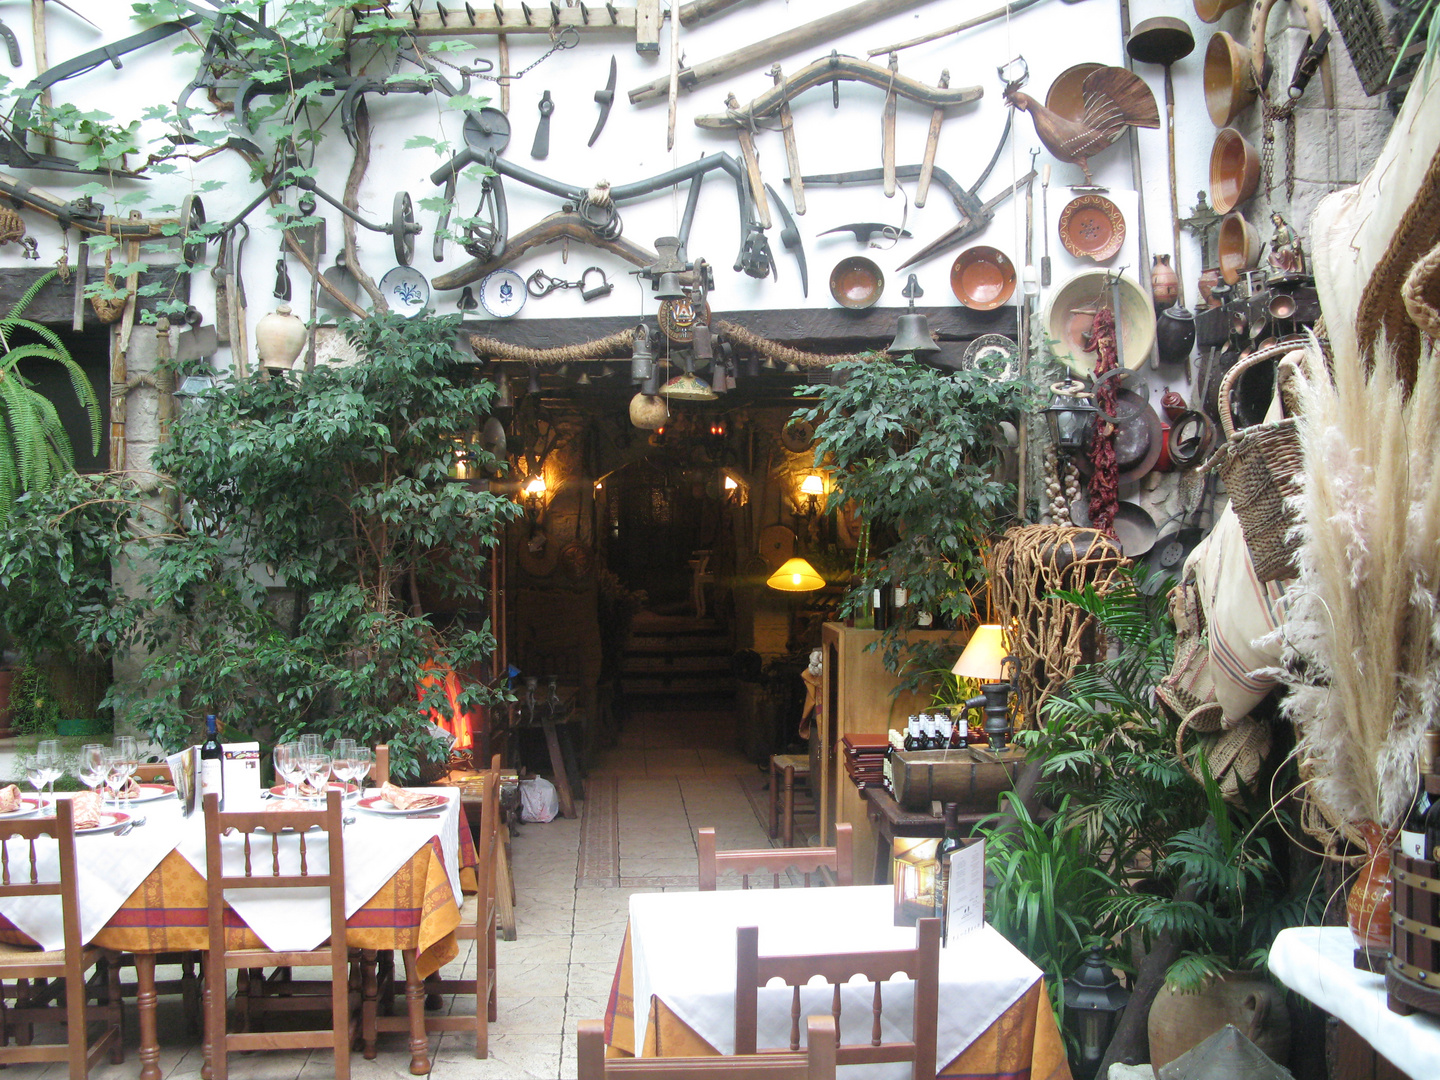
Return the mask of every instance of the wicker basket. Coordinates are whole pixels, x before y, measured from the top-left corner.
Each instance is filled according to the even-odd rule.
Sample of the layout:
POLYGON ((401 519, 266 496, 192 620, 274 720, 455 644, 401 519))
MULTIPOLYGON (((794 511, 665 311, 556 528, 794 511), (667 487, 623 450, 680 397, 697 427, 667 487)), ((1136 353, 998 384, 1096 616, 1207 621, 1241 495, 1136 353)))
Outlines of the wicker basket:
POLYGON ((1329 5, 1345 47, 1366 94, 1372 97, 1386 89, 1397 52, 1396 45, 1377 0, 1329 0, 1329 5))
POLYGON ((1286 536, 1295 521, 1295 514, 1287 505, 1287 499, 1299 493, 1302 458, 1296 418, 1289 417, 1236 430, 1230 405, 1234 384, 1243 372, 1260 363, 1276 362, 1297 348, 1297 339, 1289 339, 1255 352, 1234 364, 1226 374, 1220 387, 1218 405, 1225 441, 1206 467, 1218 467, 1235 510, 1259 581, 1266 582, 1295 576, 1294 548, 1286 536))

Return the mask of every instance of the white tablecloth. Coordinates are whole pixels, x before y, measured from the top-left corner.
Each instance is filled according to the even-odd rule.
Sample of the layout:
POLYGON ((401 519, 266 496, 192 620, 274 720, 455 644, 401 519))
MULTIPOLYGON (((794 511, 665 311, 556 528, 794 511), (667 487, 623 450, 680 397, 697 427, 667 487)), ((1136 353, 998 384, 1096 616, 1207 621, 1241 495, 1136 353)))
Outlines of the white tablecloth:
POLYGON ((1281 982, 1346 1024, 1399 1069, 1417 1080, 1433 1080, 1440 1075, 1440 1018, 1419 1012, 1405 1018, 1388 1010, 1384 976, 1353 967, 1354 942, 1347 927, 1297 927, 1284 930, 1276 938, 1269 955, 1269 968, 1281 982))
MULTIPOLYGON (((206 867, 203 816, 198 812, 184 819, 177 801, 172 798, 125 808, 128 813, 146 815, 147 823, 125 835, 77 836, 77 868, 82 940, 88 943, 163 859, 176 848, 203 878, 206 867)), ((447 797, 435 817, 382 816, 344 807, 357 820, 345 828, 346 869, 345 912, 347 918, 365 904, 422 846, 438 835, 457 907, 462 903, 459 875, 460 800, 458 790, 418 789, 447 797)), ((268 948, 278 951, 311 950, 329 937, 328 895, 320 889, 228 891, 226 899, 268 948)), ((0 913, 46 950, 64 947, 60 905, 56 897, 0 897, 0 913)), ((307 840, 307 866, 313 874, 328 869, 328 844, 313 830, 307 840)), ((40 879, 54 881, 58 873, 58 848, 48 839, 37 843, 40 879)), ((299 841, 293 836, 281 836, 281 873, 299 872, 299 841)), ((227 871, 239 872, 243 864, 243 845, 239 835, 225 839, 224 856, 227 871)), ((252 866, 269 869, 270 846, 261 838, 252 842, 252 866)), ((28 846, 13 839, 7 845, 12 866, 28 865, 28 846)))
MULTIPOLYGON (((630 900, 636 1048, 644 1045, 652 994, 721 1054, 733 1054, 737 927, 758 925, 760 954, 854 951, 914 947, 914 928, 893 926, 893 890, 888 886, 638 894, 630 900)), ((952 941, 941 953, 937 1065, 943 1066, 986 1029, 1043 974, 988 925, 978 932, 952 941)), ((757 1036, 760 1049, 789 1047, 791 991, 778 985, 761 990, 757 1036)), ((904 979, 885 984, 882 1038, 887 1042, 910 1038, 914 986, 904 979)), ((842 992, 842 1042, 869 1042, 873 991, 870 984, 857 983, 842 992)), ((831 1014, 831 990, 818 984, 802 992, 802 1015, 831 1014)), ((866 1078, 909 1077, 908 1065, 857 1068, 866 1078)))

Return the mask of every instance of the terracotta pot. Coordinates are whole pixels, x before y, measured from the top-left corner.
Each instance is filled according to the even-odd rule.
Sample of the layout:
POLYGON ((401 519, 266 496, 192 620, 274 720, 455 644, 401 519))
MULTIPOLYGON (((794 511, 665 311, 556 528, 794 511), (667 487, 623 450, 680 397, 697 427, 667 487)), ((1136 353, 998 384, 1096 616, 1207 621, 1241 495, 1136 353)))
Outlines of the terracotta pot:
POLYGON ((1395 838, 1382 832, 1381 828, 1373 822, 1366 822, 1360 827, 1368 855, 1347 898, 1347 922, 1357 947, 1388 951, 1391 946, 1391 922, 1393 891, 1390 848, 1395 838))
POLYGON ((1216 127, 1227 127, 1237 117, 1254 104, 1258 90, 1254 77, 1250 50, 1224 31, 1219 31, 1212 37, 1207 47, 1203 70, 1203 87, 1207 110, 1216 127))
POLYGON ((260 318, 255 325, 254 333, 256 353, 262 366, 274 369, 290 369, 304 348, 308 336, 308 332, 305 322, 293 313, 288 303, 281 303, 275 310, 260 318))
POLYGON ((1207 988, 1195 993, 1181 993, 1168 984, 1160 990, 1151 1006, 1147 1024, 1151 1064, 1158 1074, 1162 1066, 1177 1058, 1228 1024, 1233 1024, 1275 1062, 1284 1065, 1288 1060, 1291 1024, 1283 993, 1263 975, 1233 972, 1214 980, 1207 988))
POLYGON ((1161 310, 1172 305, 1178 297, 1179 291, 1178 277, 1170 264, 1170 255, 1166 254, 1154 255, 1151 275, 1152 295, 1157 311, 1161 310))
POLYGON ((1212 298, 1211 291, 1213 287, 1221 282, 1221 271, 1217 266, 1203 270, 1198 280, 1197 286, 1201 301, 1206 307, 1214 308, 1220 306, 1220 300, 1212 298))
POLYGON ((1197 16, 1204 22, 1213 23, 1217 21, 1228 11, 1245 3, 1247 0, 1193 0, 1193 6, 1197 16))
POLYGON ((1226 214, 1252 197, 1258 188, 1261 164, 1260 157, 1253 145, 1234 127, 1225 127, 1217 134, 1212 150, 1209 166, 1210 189, 1212 206, 1217 213, 1226 214))
POLYGON ((1221 276, 1227 284, 1235 285, 1244 271, 1255 268, 1258 264, 1263 242, 1257 230, 1239 214, 1231 213, 1222 220, 1218 233, 1217 248, 1221 276))

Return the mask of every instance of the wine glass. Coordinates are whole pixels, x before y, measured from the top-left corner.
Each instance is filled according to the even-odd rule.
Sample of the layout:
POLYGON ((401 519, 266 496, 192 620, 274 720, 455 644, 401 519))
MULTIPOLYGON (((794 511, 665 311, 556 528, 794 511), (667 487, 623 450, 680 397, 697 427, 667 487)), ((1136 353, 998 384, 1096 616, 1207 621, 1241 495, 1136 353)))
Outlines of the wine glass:
POLYGON ((283 784, 282 797, 290 797, 295 794, 294 785, 298 765, 299 747, 297 743, 291 742, 276 743, 273 752, 273 759, 276 775, 283 784))
POLYGON ((114 783, 114 795, 118 804, 120 794, 138 768, 139 760, 138 745, 134 736, 115 736, 112 741, 112 782, 115 781, 115 773, 119 773, 118 782, 114 783))
POLYGON ((108 793, 110 801, 118 806, 120 802, 120 793, 128 781, 127 763, 123 752, 116 750, 113 746, 105 751, 105 774, 103 782, 104 789, 108 793))
POLYGON ((37 749, 37 759, 45 774, 45 781, 51 784, 51 797, 50 802, 53 806, 54 796, 53 783, 63 772, 63 761, 58 740, 48 739, 39 741, 37 749))
POLYGON ((333 758, 330 753, 321 750, 303 758, 305 775, 317 798, 324 799, 328 782, 330 777, 333 758))
POLYGON ((374 761, 373 750, 367 746, 358 746, 353 759, 353 774, 354 781, 363 793, 365 782, 373 768, 374 761))
POLYGON ((108 766, 106 760, 106 748, 103 744, 94 743, 81 746, 77 763, 76 776, 92 791, 103 783, 108 772, 108 766))
POLYGON ((42 807, 46 804, 43 795, 43 788, 48 779, 48 768, 42 763, 38 751, 34 753, 25 755, 21 762, 26 779, 35 789, 38 801, 42 807))
POLYGON ((337 739, 332 750, 332 774, 344 785, 354 781, 354 759, 358 746, 357 740, 350 738, 337 739))

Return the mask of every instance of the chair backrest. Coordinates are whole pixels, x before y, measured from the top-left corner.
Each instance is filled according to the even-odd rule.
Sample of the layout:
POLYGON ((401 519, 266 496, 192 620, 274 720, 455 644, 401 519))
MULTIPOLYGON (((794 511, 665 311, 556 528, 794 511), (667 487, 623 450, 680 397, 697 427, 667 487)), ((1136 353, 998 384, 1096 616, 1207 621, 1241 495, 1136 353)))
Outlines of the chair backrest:
POLYGON ((340 791, 328 790, 324 809, 291 811, 220 811, 217 793, 206 794, 203 799, 207 866, 206 875, 211 957, 220 956, 225 952, 223 915, 225 891, 277 888, 324 888, 328 890, 332 941, 338 941, 341 978, 345 978, 344 849, 340 791), (244 860, 241 874, 225 874, 223 867, 221 837, 233 829, 242 835, 244 860), (299 873, 281 873, 280 853, 282 842, 291 831, 299 837, 299 873), (310 866, 311 829, 323 830, 328 843, 328 867, 323 873, 310 866))
POLYGON ((55 818, 43 817, 0 821, 0 896, 59 896, 62 908, 63 934, 67 956, 80 957, 81 943, 77 887, 73 807, 69 799, 55 799, 55 818), (41 880, 37 844, 41 837, 54 838, 58 847, 58 876, 49 880, 41 880), (11 838, 25 841, 19 858, 8 842, 11 838))
POLYGON ((170 765, 164 761, 155 763, 140 763, 134 774, 134 779, 140 783, 154 783, 173 784, 173 773, 170 765))
POLYGON ((499 839, 500 754, 493 757, 490 769, 482 773, 482 788, 479 830, 476 839, 476 873, 479 900, 477 912, 481 925, 478 929, 483 933, 487 928, 484 924, 494 916, 493 905, 486 903, 496 895, 497 852, 499 839))
POLYGON ((832 1012, 837 1032, 841 1030, 841 987, 858 974, 874 985, 869 1043, 836 1045, 836 1065, 865 1065, 897 1061, 913 1061, 913 1080, 934 1080, 938 1013, 940 919, 919 919, 915 948, 811 955, 758 955, 758 927, 737 928, 737 977, 735 1038, 736 1054, 756 1054, 759 989, 777 977, 792 988, 790 1051, 799 1049, 801 990, 817 974, 833 987, 832 1012), (903 972, 915 983, 912 1037, 907 1042, 885 1043, 881 1041, 882 984, 903 972))
POLYGON ((715 829, 707 827, 699 829, 697 838, 699 890, 715 891, 718 874, 726 871, 739 872, 742 876, 742 888, 748 889, 751 874, 771 873, 774 885, 778 887, 780 874, 791 868, 801 871, 807 888, 811 883, 811 875, 823 867, 833 871, 839 885, 848 886, 853 883, 853 848, 852 825, 840 822, 836 827, 836 843, 834 847, 774 848, 747 850, 717 851, 715 829))
POLYGON ((378 744, 375 748, 373 766, 370 777, 377 788, 390 780, 389 762, 389 749, 388 744, 378 744))
POLYGON ((651 1080, 764 1080, 833 1080, 836 1074, 836 1046, 834 1020, 827 1016, 812 1016, 807 1019, 807 1048, 805 1052, 736 1056, 711 1056, 695 1058, 649 1058, 607 1059, 604 1055, 604 1026, 602 1021, 583 1021, 579 1024, 577 1038, 578 1080, 618 1080, 633 1076, 651 1080))

